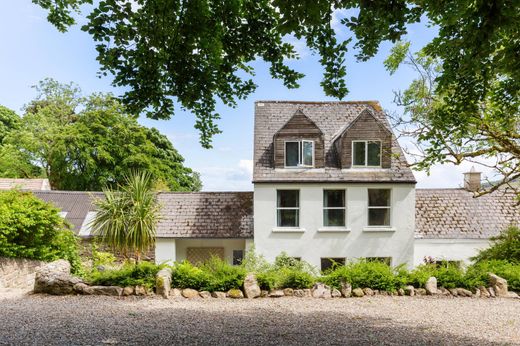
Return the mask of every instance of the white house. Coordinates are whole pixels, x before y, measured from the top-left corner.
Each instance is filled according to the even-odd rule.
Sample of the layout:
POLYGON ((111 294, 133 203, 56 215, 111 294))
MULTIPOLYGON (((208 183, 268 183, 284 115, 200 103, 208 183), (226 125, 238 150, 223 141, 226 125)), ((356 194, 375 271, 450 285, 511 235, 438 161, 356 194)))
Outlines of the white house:
MULTIPOLYGON (((481 249, 489 245, 489 239, 510 225, 520 225, 520 214, 514 193, 502 190, 474 199, 474 192, 480 188, 480 172, 467 172, 462 189, 415 189, 416 182, 384 113, 377 102, 326 102, 258 101, 255 105, 255 114, 253 192, 158 193, 158 199, 162 207, 154 256, 156 262, 189 260, 197 263, 215 255, 237 265, 254 242, 257 252, 272 260, 283 251, 290 256, 302 259, 321 269, 327 268, 333 261, 341 263, 349 259, 366 258, 384 261, 393 265, 405 264, 410 267, 422 263, 425 258, 466 262, 481 249)), ((34 193, 41 198, 55 203, 80 236, 90 236, 88 222, 95 212, 91 203, 92 193, 41 191, 34 193)))

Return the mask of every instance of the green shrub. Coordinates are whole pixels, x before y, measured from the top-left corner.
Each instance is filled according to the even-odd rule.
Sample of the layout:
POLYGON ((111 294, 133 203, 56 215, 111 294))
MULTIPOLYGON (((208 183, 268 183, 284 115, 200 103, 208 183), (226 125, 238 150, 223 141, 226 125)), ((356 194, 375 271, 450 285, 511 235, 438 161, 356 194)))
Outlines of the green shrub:
POLYGON ((491 260, 489 261, 483 261, 476 263, 468 268, 465 277, 466 284, 470 287, 487 286, 489 285, 488 278, 488 273, 493 273, 507 280, 509 288, 512 290, 520 291, 520 264, 515 264, 502 260, 491 260))
POLYGON ((281 288, 286 288, 301 289, 310 288, 315 284, 316 280, 313 275, 307 272, 299 270, 290 269, 286 269, 281 271, 281 277, 282 275, 281 284, 281 288))
POLYGON ((492 244, 491 246, 480 251, 479 254, 472 259, 476 262, 494 260, 503 260, 514 263, 520 264, 520 228, 512 226, 503 231, 497 236, 491 238, 492 244))
MULTIPOLYGON (((402 286, 402 278, 398 275, 398 270, 391 267, 385 263, 373 261, 360 260, 355 262, 350 262, 343 266, 338 266, 323 277, 323 281, 332 287, 339 288, 342 281, 350 283, 353 288, 362 288, 367 287, 380 290, 389 291, 394 291, 402 286)), ((400 266, 399 271, 402 271, 400 266)))
POLYGON ((140 262, 136 264, 125 263, 120 269, 112 269, 101 271, 94 269, 87 275, 86 280, 89 283, 93 285, 110 286, 119 286, 123 287, 128 286, 134 286, 138 285, 150 288, 155 287, 156 276, 158 272, 163 266, 153 264, 150 262, 140 262))
POLYGON ((172 282, 172 286, 179 288, 190 288, 199 290, 214 291, 228 291, 229 289, 242 287, 246 272, 244 268, 240 266, 233 266, 215 256, 207 262, 197 267, 186 261, 173 265, 172 282))
POLYGON ((431 277, 436 277, 438 286, 448 288, 465 287, 469 288, 465 281, 465 275, 463 270, 457 265, 442 262, 438 264, 423 264, 418 266, 407 275, 407 283, 416 287, 424 287, 427 280, 431 277))
POLYGON ((273 270, 271 270, 262 272, 256 274, 257 281, 259 285, 259 287, 263 290, 272 290, 277 288, 277 284, 279 283, 279 273, 273 270))
POLYGON ((19 258, 26 258, 47 261, 51 261, 59 259, 67 259, 71 264, 72 272, 77 274, 81 272, 81 264, 78 249, 77 239, 69 226, 58 213, 59 209, 41 200, 29 192, 23 192, 16 190, 0 192, 0 256, 19 258))

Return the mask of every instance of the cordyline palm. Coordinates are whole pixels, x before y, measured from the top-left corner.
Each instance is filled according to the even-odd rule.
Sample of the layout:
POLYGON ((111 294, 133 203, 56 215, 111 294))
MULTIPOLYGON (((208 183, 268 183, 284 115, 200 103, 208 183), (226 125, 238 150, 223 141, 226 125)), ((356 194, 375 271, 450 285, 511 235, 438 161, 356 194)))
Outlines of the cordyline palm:
POLYGON ((93 234, 98 235, 103 243, 115 250, 120 251, 124 254, 131 252, 135 253, 138 262, 142 253, 149 249, 155 242, 156 226, 159 214, 159 206, 151 187, 151 175, 146 172, 135 172, 125 178, 125 184, 117 191, 108 189, 104 190, 105 199, 98 199, 94 201, 96 207, 96 215, 91 223, 93 234))

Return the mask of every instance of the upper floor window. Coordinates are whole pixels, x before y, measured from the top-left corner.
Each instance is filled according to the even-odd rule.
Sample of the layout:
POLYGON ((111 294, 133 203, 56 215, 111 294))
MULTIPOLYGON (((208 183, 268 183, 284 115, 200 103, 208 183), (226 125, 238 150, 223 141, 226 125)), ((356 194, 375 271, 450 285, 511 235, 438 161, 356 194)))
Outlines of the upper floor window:
POLYGON ((285 167, 310 167, 314 166, 314 141, 306 140, 299 141, 285 141, 285 167))
POLYGON ((368 189, 368 226, 390 226, 391 197, 391 189, 368 189))
POLYGON ((353 141, 352 144, 352 160, 353 166, 377 167, 381 167, 381 141, 377 140, 371 140, 369 141, 353 141))
POLYGON ((277 227, 299 227, 299 190, 277 190, 277 227))
POLYGON ((323 190, 323 225, 326 227, 345 227, 345 214, 346 210, 345 205, 345 190, 323 190))

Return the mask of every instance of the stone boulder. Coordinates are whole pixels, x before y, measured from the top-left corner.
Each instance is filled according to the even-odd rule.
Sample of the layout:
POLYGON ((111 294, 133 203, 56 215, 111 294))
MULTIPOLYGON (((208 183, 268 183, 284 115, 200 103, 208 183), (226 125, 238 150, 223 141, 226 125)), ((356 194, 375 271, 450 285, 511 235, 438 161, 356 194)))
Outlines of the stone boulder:
POLYGON ((74 293, 74 285, 82 282, 82 280, 70 274, 70 263, 65 260, 58 260, 46 264, 39 268, 35 275, 34 288, 34 293, 45 293, 55 295, 65 295, 74 293))
POLYGON ((243 289, 244 287, 244 293, 245 297, 250 299, 258 297, 261 295, 261 290, 259 286, 255 275, 250 273, 251 274, 247 274, 244 280, 243 289))
POLYGON ((201 291, 200 293, 199 291, 199 296, 204 299, 211 298, 211 293, 208 291, 201 291))
POLYGON ((337 289, 333 288, 335 289, 332 289, 331 296, 333 298, 338 298, 342 297, 342 296, 341 292, 337 289))
POLYGON ((227 293, 227 297, 231 298, 236 299, 244 298, 244 296, 243 292, 239 289, 230 289, 227 293))
POLYGON ((399 288, 397 292, 399 296, 404 296, 405 294, 405 292, 403 288, 399 288))
POLYGON ((356 288, 352 290, 352 296, 355 297, 363 297, 365 295, 363 290, 360 288, 356 288))
POLYGON ((415 291, 416 295, 421 296, 427 295, 426 294, 426 289, 422 288, 417 288, 415 291))
POLYGON ((168 298, 170 294, 171 283, 172 277, 172 272, 171 268, 167 267, 165 267, 158 272, 156 276, 156 293, 164 298, 168 298))
POLYGON ((311 290, 313 299, 314 298, 331 298, 331 291, 330 287, 322 283, 316 283, 311 290))
POLYGON ((182 291, 180 289, 176 288, 172 288, 170 291, 169 297, 170 296, 172 298, 178 298, 182 297, 182 291))
POLYGON ((449 293, 453 296, 456 297, 458 296, 458 292, 456 288, 448 288, 449 293))
POLYGON ((372 296, 375 295, 374 291, 370 288, 363 288, 364 295, 368 296, 372 296))
POLYGON ((295 297, 299 297, 301 298, 306 297, 310 297, 311 295, 310 290, 308 289, 297 289, 293 291, 293 296, 295 297))
POLYGON ((434 295, 438 293, 437 286, 437 279, 433 276, 429 278, 428 279, 425 284, 425 289, 427 294, 430 295, 434 295))
POLYGON ((486 287, 483 286, 479 286, 480 296, 484 298, 489 298, 490 296, 489 292, 486 287))
POLYGON ((451 296, 451 293, 446 288, 442 287, 441 286, 438 290, 439 294, 446 296, 451 296))
POLYGON ((283 289, 284 296, 294 296, 294 289, 290 288, 287 288, 283 289))
POLYGON ((415 294, 415 288, 413 286, 409 285, 407 287, 406 285, 404 289, 405 295, 410 296, 414 296, 415 294))
POLYGON ((493 286, 494 292, 496 297, 508 297, 508 285, 507 280, 496 275, 492 273, 488 273, 489 281, 489 282, 492 288, 493 286))
POLYGON ((122 287, 114 286, 89 286, 85 285, 87 286, 82 288, 81 294, 88 295, 96 295, 117 296, 121 296, 123 292, 123 288, 122 287))
POLYGON ((457 294, 458 296, 467 297, 471 297, 473 296, 472 292, 466 289, 462 288, 457 288, 457 294))
POLYGON ((148 292, 146 288, 146 287, 138 285, 134 287, 134 294, 138 296, 146 296, 148 292))
POLYGON ((226 298, 226 293, 224 292, 215 291, 217 292, 213 292, 212 291, 211 296, 214 298, 223 299, 221 298, 226 298))
POLYGON ((275 298, 279 298, 284 296, 284 290, 271 290, 268 295, 268 297, 275 298))
POLYGON ((495 290, 494 287, 491 286, 487 288, 490 297, 495 298, 496 296, 495 290))
POLYGON ((263 298, 268 297, 269 293, 269 291, 265 290, 261 290, 260 298, 261 297, 263 298))
POLYGON ((128 287, 124 287, 123 290, 122 295, 125 296, 130 296, 134 294, 134 287, 130 286, 126 286, 128 287))
POLYGON ((352 292, 352 287, 350 283, 343 281, 341 281, 340 286, 341 284, 340 291, 342 295, 342 296, 347 298, 351 296, 352 292))
POLYGON ((184 289, 183 289, 181 293, 184 298, 192 299, 195 298, 199 297, 199 292, 196 290, 188 288, 184 289))

